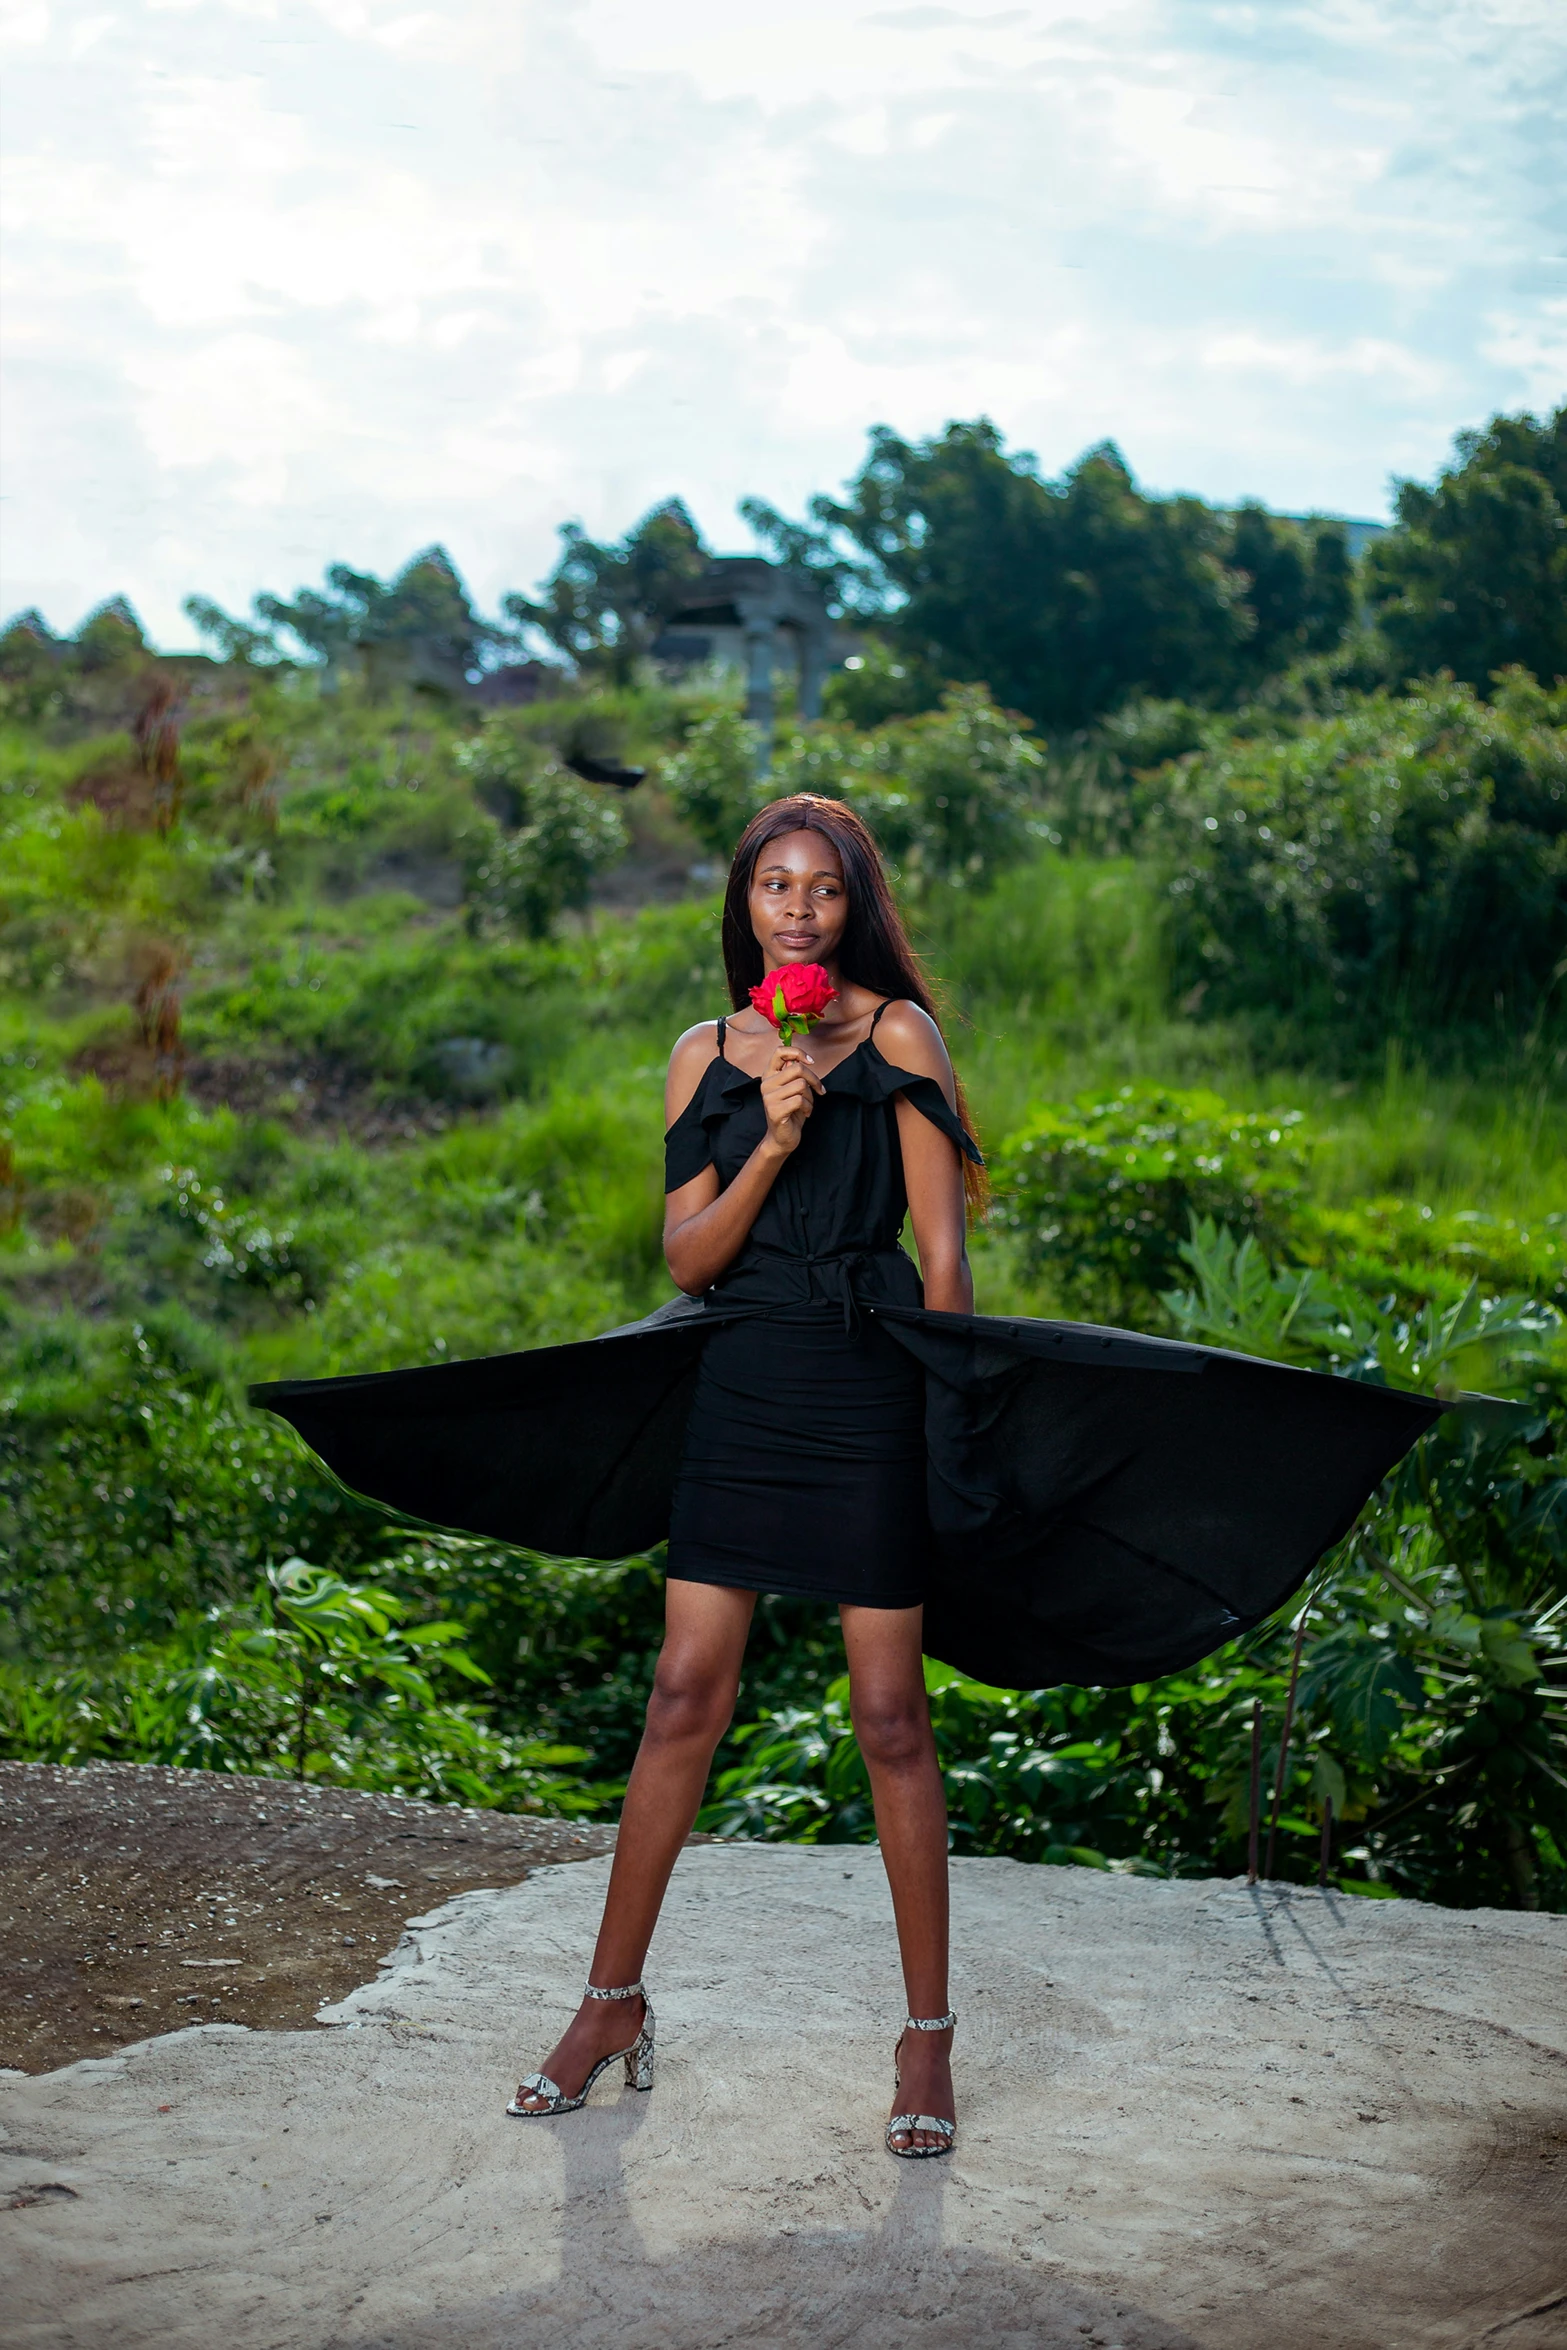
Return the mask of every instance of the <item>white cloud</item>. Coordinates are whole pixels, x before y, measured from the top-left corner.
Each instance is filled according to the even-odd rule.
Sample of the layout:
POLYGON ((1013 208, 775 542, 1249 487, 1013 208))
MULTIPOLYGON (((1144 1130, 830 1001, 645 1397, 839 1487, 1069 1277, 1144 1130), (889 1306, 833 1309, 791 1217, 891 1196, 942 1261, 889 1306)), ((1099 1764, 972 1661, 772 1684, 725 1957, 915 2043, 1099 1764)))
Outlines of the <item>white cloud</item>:
POLYGON ((1488 318, 1484 348, 1485 356, 1519 378, 1525 403, 1543 410, 1560 403, 1567 380, 1567 293, 1544 301, 1529 315, 1499 312, 1488 318))
POLYGON ((128 0, 13 17, 7 262, 9 493, 4 604, 41 601, 59 626, 119 588, 169 637, 190 588, 243 604, 258 585, 290 588, 336 558, 388 568, 439 536, 487 599, 545 569, 562 518, 617 532, 662 494, 683 493, 719 543, 744 544, 733 502, 749 490, 792 505, 853 469, 872 421, 917 434, 983 410, 1053 470, 1108 433, 1154 485, 1376 513, 1388 472, 1430 470, 1458 424, 1562 394, 1567 223, 1551 143, 1567 48, 1557 0, 1066 0, 845 10, 841 1, 454 0, 437 12, 394 0, 128 0))

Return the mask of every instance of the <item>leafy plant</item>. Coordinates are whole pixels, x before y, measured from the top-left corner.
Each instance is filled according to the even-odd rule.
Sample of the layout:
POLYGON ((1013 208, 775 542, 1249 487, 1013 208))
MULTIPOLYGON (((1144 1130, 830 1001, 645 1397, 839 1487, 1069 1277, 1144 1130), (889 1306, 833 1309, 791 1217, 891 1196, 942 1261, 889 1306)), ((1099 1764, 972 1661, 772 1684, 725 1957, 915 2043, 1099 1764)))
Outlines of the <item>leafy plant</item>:
POLYGON ((186 1617, 169 1640, 125 1652, 97 1668, 83 1665, 52 1673, 0 1667, 0 1747, 7 1753, 72 1763, 98 1755, 313 1779, 475 1804, 569 1812, 596 1809, 606 1793, 573 1776, 569 1767, 587 1759, 584 1748, 500 1737, 471 1707, 449 1700, 441 1684, 449 1674, 483 1686, 488 1678, 460 1644, 460 1626, 442 1621, 408 1622, 410 1603, 386 1587, 350 1582, 293 1558, 268 1571, 251 1604, 186 1617))
POLYGON ((1301 1687, 1306 1718, 1324 1722, 1338 1751, 1336 1784, 1358 1775, 1367 1849, 1411 1886, 1447 1898, 1479 1898, 1475 1885, 1505 1886, 1524 1907, 1567 1897, 1567 1774, 1562 1768, 1567 1632, 1567 1429, 1560 1398, 1561 1313, 1535 1299, 1484 1297, 1475 1284, 1447 1309, 1368 1300, 1314 1272, 1276 1273, 1256 1247, 1208 1224, 1198 1224, 1184 1252, 1198 1285, 1165 1301, 1183 1334, 1288 1360, 1319 1362, 1359 1377, 1453 1394, 1460 1371, 1481 1372, 1522 1393, 1521 1402, 1461 1401, 1396 1469, 1337 1557, 1327 1588, 1336 1621, 1306 1653, 1301 1687))
POLYGON ((579 782, 562 768, 548 765, 527 784, 524 822, 510 834, 494 823, 476 819, 467 836, 466 892, 470 923, 478 935, 515 930, 532 939, 547 938, 559 913, 586 907, 596 875, 617 863, 628 845, 624 822, 605 789, 579 782))
MULTIPOLYGON (((1567 1430, 1549 1371, 1563 1322, 1548 1306, 1469 1295, 1454 1308, 1415 1315, 1337 1293, 1319 1272, 1276 1273, 1257 1246, 1206 1223, 1185 1246, 1198 1287, 1167 1300, 1179 1328, 1206 1341, 1428 1387, 1481 1358, 1528 1389, 1524 1403, 1467 1403, 1447 1416, 1396 1471, 1314 1582, 1301 1621, 1308 1635, 1284 1773, 1279 1867, 1298 1878, 1313 1870, 1326 1802, 1340 1830, 1339 1880, 1353 1891, 1532 1906, 1567 1906, 1567 1786, 1562 1737, 1567 1680, 1567 1430)), ((1244 1859, 1252 1702, 1261 1704, 1270 1750, 1283 1735, 1294 1608, 1193 1671, 1129 1690, 995 1691, 928 1663, 927 1683, 956 1849, 1162 1873, 1202 1874, 1238 1868, 1244 1859)), ((719 1776, 701 1823, 717 1834, 849 1843, 874 1837, 868 1778, 853 1735, 846 1680, 815 1704, 781 1707, 733 1734, 740 1758, 719 1776)))
POLYGON ((1163 1285, 1178 1272, 1192 1216, 1216 1218, 1247 1233, 1281 1234, 1304 1195, 1310 1152, 1302 1115, 1296 1111, 1240 1112, 1211 1092, 1128 1084, 1107 1097, 1081 1097, 1070 1108, 1037 1110, 998 1155, 994 1171, 995 1221, 1020 1238, 1027 1263, 1050 1272, 1063 1295, 1086 1312, 1145 1313, 1163 1285))
POLYGON ((351 1584, 296 1557, 267 1572, 263 1625, 241 1638, 243 1652, 257 1660, 263 1679, 271 1679, 289 1695, 293 1714, 294 1776, 306 1778, 317 1713, 330 1696, 363 1706, 367 1686, 427 1708, 437 1703, 430 1672, 421 1668, 420 1653, 440 1648, 443 1667, 481 1685, 488 1677, 459 1646, 460 1627, 450 1622, 400 1626, 407 1604, 388 1590, 351 1584))
POLYGON ((1193 1216, 1191 1234, 1178 1253, 1198 1278, 1196 1290, 1166 1292, 1162 1300, 1179 1334, 1228 1349, 1290 1361, 1316 1361, 1335 1371, 1426 1392, 1447 1392, 1459 1365, 1477 1360, 1505 1375, 1535 1362, 1564 1325, 1557 1309, 1525 1296, 1485 1297, 1475 1281, 1445 1309, 1430 1301, 1414 1308, 1386 1299, 1377 1301, 1313 1268, 1275 1270, 1252 1234, 1240 1239, 1210 1218, 1193 1216))
MULTIPOLYGON (((1125 1691, 1063 1687, 1025 1692, 989 1688, 927 1659, 926 1682, 955 1850, 1148 1874, 1204 1874, 1245 1847, 1244 1791, 1251 1699, 1258 1694, 1279 1710, 1286 1678, 1267 1660, 1266 1641, 1199 1671, 1125 1691)), ((783 1708, 733 1734, 741 1760, 720 1774, 698 1824, 720 1835, 830 1843, 871 1841, 875 1833, 868 1779, 849 1719, 848 1681, 839 1679, 816 1703, 783 1708)))

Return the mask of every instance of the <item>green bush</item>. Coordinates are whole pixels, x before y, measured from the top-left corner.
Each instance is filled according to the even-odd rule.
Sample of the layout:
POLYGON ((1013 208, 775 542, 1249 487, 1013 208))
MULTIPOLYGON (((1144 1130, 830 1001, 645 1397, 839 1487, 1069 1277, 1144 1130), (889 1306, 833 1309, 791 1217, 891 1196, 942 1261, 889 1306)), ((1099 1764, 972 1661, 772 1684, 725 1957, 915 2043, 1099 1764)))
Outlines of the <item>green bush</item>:
POLYGON ((735 709, 724 707, 702 718, 690 731, 681 749, 663 765, 662 781, 676 809, 705 848, 727 865, 740 834, 759 803, 757 785, 758 733, 735 709))
POLYGON ((478 934, 516 930, 533 940, 548 937, 562 911, 586 907, 596 877, 620 861, 628 845, 626 827, 610 790, 583 782, 558 763, 542 757, 538 743, 506 713, 494 713, 457 755, 458 769, 472 785, 486 812, 470 818, 462 842, 470 925, 478 934))
POLYGON ((1567 1309, 1567 1209, 1528 1220, 1468 1208, 1439 1210, 1412 1198, 1381 1198, 1344 1206, 1305 1201, 1292 1217, 1288 1237, 1290 1255, 1304 1264, 1322 1266, 1366 1292, 1422 1301, 1432 1295, 1451 1305, 1474 1280, 1488 1292, 1525 1291, 1567 1309))
POLYGON ((1213 1093, 1130 1085, 1107 1097, 1082 1097, 1068 1109, 1042 1108, 1007 1142, 993 1164, 994 1221, 1020 1240, 1027 1264, 1048 1274, 1063 1296, 1088 1315, 1146 1314, 1161 1289, 1177 1276, 1193 1215, 1217 1218, 1244 1232, 1279 1238, 1303 1196, 1309 1158, 1302 1117, 1297 1111, 1239 1112, 1213 1093))
POLYGON ((914 897, 939 889, 981 889, 1050 833, 1035 801, 1046 762, 1020 722, 995 708, 981 688, 947 691, 939 709, 863 731, 846 723, 820 724, 784 735, 767 776, 756 777, 756 732, 731 711, 720 711, 698 724, 663 773, 676 807, 707 847, 726 861, 751 814, 772 800, 806 791, 843 800, 868 822, 905 892, 914 897))
MULTIPOLYGON (((1191 1676, 1132 1691, 1047 1690, 1019 1692, 988 1688, 927 1659, 926 1681, 956 1851, 1152 1874, 1205 1873, 1205 1857, 1226 1831, 1210 1810, 1235 1773, 1254 1692, 1278 1698, 1277 1675, 1243 1662, 1221 1677, 1191 1676)), ((698 1824, 714 1834, 796 1842, 857 1843, 875 1839, 869 1780, 849 1719, 849 1683, 840 1677, 817 1703, 783 1709, 734 1733, 741 1759, 719 1775, 698 1824)))
POLYGON ((903 853, 907 885, 914 889, 983 889, 1050 834, 1037 803, 1046 762, 1021 721, 995 707, 982 687, 947 691, 937 711, 896 724, 894 758, 914 811, 913 836, 903 853))
POLYGON ((823 726, 801 731, 784 740, 766 786, 766 798, 807 790, 843 799, 869 823, 906 894, 921 900, 934 891, 984 889, 1015 860, 1052 835, 1037 802, 1046 763, 1022 722, 996 708, 982 688, 953 688, 943 695, 939 709, 912 718, 891 720, 867 734, 846 726, 823 726))
POLYGON ((475 820, 465 836, 467 901, 471 926, 480 934, 516 930, 533 940, 548 937, 561 911, 586 908, 596 876, 619 862, 628 844, 624 821, 603 788, 578 782, 562 768, 547 768, 529 785, 526 822, 514 833, 475 820))
POLYGON ((1203 746, 1158 769, 1144 784, 1145 835, 1168 865, 1175 987, 1209 1012, 1265 1014, 1274 1026, 1340 1057, 1384 1051, 1389 1034, 1416 1036, 1432 1055, 1514 1046, 1561 1032, 1567 1001, 1560 979, 1567 954, 1567 685, 1548 692, 1515 671, 1488 707, 1468 687, 1440 682, 1403 698, 1368 695, 1339 714, 1243 736, 1208 725, 1203 746))
POLYGON ((317 1780, 466 1804, 571 1813, 595 1809, 605 1794, 561 1769, 587 1759, 582 1748, 511 1741, 495 1733, 472 1706, 451 1700, 443 1685, 451 1674, 481 1685, 487 1678, 459 1643, 460 1627, 445 1621, 402 1622, 409 1607, 394 1591, 341 1579, 294 1558, 267 1573, 248 1607, 214 1607, 184 1618, 162 1643, 127 1650, 100 1664, 41 1673, 0 1665, 0 1751, 27 1759, 74 1763, 102 1757, 317 1780))
POLYGON ((822 700, 826 719, 868 731, 893 719, 915 716, 938 705, 942 688, 941 675, 914 656, 876 637, 868 637, 862 653, 850 657, 843 668, 831 672, 825 683, 822 700))
POLYGON ((1567 1355, 1562 1314, 1530 1297, 1484 1298, 1475 1284, 1453 1306, 1409 1311, 1309 1272, 1277 1272, 1250 1241, 1200 1225, 1184 1252, 1196 1286, 1166 1299, 1178 1331, 1201 1341, 1454 1397, 1454 1407, 1394 1470, 1320 1579, 1319 1635, 1307 1649, 1301 1687, 1306 1722, 1321 1743, 1314 1787, 1333 1796, 1340 1818, 1365 1821, 1364 1848, 1398 1883, 1428 1899, 1567 1907, 1567 1786, 1559 1767, 1567 1690, 1567 1355), (1463 1393, 1479 1381, 1516 1403, 1463 1393))
POLYGON ((6 1332, 6 1379, 0 1398, 0 1590, 5 1650, 14 1658, 68 1662, 162 1642, 183 1618, 209 1605, 239 1606, 252 1588, 260 1561, 308 1552, 336 1572, 369 1557, 382 1524, 379 1514, 341 1495, 280 1424, 243 1409, 226 1384, 220 1341, 193 1318, 167 1308, 141 1324, 104 1327, 74 1316, 13 1317, 6 1332))

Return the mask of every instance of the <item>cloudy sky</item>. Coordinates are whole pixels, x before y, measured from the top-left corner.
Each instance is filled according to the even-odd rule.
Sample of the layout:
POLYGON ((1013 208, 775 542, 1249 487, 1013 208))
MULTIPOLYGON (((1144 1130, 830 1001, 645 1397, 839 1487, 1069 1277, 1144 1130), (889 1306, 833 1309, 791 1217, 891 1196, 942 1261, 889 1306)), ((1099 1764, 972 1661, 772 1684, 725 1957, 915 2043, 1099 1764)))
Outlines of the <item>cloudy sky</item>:
POLYGON ((9 0, 4 610, 35 603, 62 629, 108 592, 126 592, 163 642, 189 641, 179 602, 193 588, 242 608, 258 586, 289 590, 338 559, 386 571, 438 538, 486 603, 547 569, 561 519, 617 534, 658 497, 680 493, 721 548, 748 545, 734 502, 750 492, 790 508, 853 470, 874 421, 915 436, 984 411, 1051 472, 1110 435, 1149 486, 1379 517, 1392 473, 1430 474, 1457 428, 1500 408, 1555 404, 1567 383, 1567 11, 1559 0, 1033 0, 862 8, 855 0, 352 0, 348 0, 9 0))

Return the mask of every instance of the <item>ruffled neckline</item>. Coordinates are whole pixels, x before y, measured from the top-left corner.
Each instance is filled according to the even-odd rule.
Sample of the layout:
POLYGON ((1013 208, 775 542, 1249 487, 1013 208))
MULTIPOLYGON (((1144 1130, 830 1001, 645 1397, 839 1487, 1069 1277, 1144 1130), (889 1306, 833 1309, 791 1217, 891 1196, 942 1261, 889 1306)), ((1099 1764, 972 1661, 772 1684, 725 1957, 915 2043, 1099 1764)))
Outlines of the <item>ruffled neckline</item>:
MULTIPOLYGON (((829 1070, 822 1081, 825 1092, 875 1103, 903 1092, 926 1117, 946 1132, 965 1156, 982 1165, 982 1157, 934 1079, 888 1062, 871 1035, 864 1039, 829 1070)), ((666 1133, 666 1141, 685 1121, 704 1122, 705 1106, 715 1096, 724 1101, 760 1087, 760 1076, 747 1073, 721 1053, 715 1052, 685 1109, 666 1133)))

